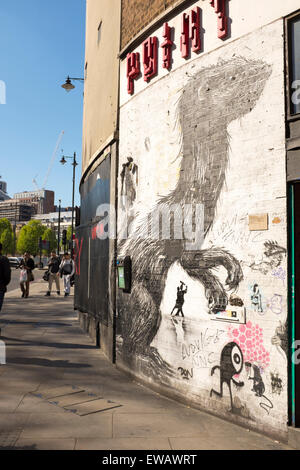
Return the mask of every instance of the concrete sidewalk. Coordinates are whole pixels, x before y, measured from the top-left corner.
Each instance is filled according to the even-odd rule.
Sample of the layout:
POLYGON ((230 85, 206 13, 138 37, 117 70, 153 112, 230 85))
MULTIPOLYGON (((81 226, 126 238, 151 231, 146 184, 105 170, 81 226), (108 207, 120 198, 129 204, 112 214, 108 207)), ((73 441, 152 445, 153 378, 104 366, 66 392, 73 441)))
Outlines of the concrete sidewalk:
POLYGON ((136 383, 114 367, 80 329, 76 313, 73 309, 73 296, 66 298, 53 295, 49 298, 44 297, 47 285, 44 281, 32 283, 29 299, 21 299, 19 290, 7 294, 0 319, 2 331, 1 339, 6 345, 6 365, 0 365, 0 449, 77 450, 213 450, 219 449, 252 450, 267 450, 290 449, 287 446, 197 410, 192 409, 165 398, 136 383), (77 413, 80 407, 71 403, 70 394, 81 391, 89 400, 101 397, 99 406, 116 407, 81 416, 77 413), (63 399, 52 396, 67 394, 63 399), (55 393, 52 389, 62 390, 55 393))

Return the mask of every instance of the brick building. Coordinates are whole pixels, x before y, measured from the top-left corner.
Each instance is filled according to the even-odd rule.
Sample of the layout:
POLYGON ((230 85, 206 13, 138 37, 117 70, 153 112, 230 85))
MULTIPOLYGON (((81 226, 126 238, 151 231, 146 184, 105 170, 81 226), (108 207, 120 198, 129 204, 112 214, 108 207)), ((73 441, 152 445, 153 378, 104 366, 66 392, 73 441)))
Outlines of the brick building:
POLYGON ((299 300, 300 266, 297 262, 297 246, 299 233, 300 123, 300 60, 300 12, 297 0, 252 2, 251 6, 238 0, 158 1, 126 0, 108 3, 87 0, 87 46, 83 148, 84 160, 81 184, 81 223, 76 235, 77 290, 75 302, 82 323, 116 365, 158 391, 196 407, 202 408, 245 426, 286 440, 300 424, 300 374, 295 346, 300 339, 299 300), (93 120, 94 107, 103 95, 111 101, 97 107, 98 116, 107 117, 105 130, 93 120), (116 23, 121 20, 121 38, 113 28, 106 29, 106 18, 112 16, 116 23), (122 281, 127 280, 126 262, 132 277, 129 289, 122 281), (100 84, 102 66, 106 71, 106 88, 100 84), (105 213, 110 203, 110 218, 105 213))
POLYGON ((33 209, 31 205, 23 203, 15 199, 8 199, 10 200, 0 201, 0 218, 6 218, 12 223, 25 222, 30 220, 33 213, 33 209))
POLYGON ((22 203, 31 205, 33 208, 33 213, 38 214, 46 214, 54 211, 54 198, 55 192, 48 190, 41 189, 43 190, 28 191, 24 191, 20 193, 16 193, 13 197, 22 203))

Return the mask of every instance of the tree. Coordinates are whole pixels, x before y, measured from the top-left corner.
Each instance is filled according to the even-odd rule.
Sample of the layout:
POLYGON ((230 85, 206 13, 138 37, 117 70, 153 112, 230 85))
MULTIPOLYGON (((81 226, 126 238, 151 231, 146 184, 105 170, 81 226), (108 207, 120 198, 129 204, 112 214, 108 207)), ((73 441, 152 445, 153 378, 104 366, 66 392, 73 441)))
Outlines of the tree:
POLYGON ((39 252, 39 240, 43 235, 47 227, 41 224, 41 222, 36 220, 30 220, 27 225, 23 226, 19 233, 17 244, 17 251, 20 253, 28 252, 35 257, 39 252))
MULTIPOLYGON (((51 250, 56 250, 57 246, 57 242, 55 232, 50 228, 46 228, 46 229, 43 234, 42 237, 43 240, 46 240, 50 242, 50 246, 49 250, 51 253, 51 250)), ((49 253, 45 250, 43 250, 43 254, 47 254, 49 253)))
POLYGON ((9 220, 6 218, 1 218, 0 221, 0 237, 2 234, 2 232, 6 229, 12 230, 11 224, 9 220))
POLYGON ((14 237, 12 227, 10 222, 7 218, 3 218, 1 219, 0 220, 0 242, 2 243, 3 247, 3 251, 6 255, 7 254, 13 253, 14 249, 14 237))
POLYGON ((0 238, 3 248, 3 252, 5 255, 10 254, 12 254, 14 250, 14 239, 12 230, 6 228, 2 233, 0 238))

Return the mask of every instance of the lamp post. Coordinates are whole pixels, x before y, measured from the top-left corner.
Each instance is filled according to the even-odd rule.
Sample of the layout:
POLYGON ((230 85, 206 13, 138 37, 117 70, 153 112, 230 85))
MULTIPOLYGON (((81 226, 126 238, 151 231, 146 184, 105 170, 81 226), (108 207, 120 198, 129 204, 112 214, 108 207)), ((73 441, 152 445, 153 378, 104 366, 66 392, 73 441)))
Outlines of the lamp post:
POLYGON ((69 156, 63 156, 61 160, 60 161, 61 164, 65 164, 68 162, 64 159, 66 158, 73 159, 72 165, 73 167, 73 180, 72 199, 72 215, 71 234, 71 258, 73 258, 73 242, 74 222, 74 204, 75 184, 75 171, 76 167, 78 164, 76 160, 76 153, 75 151, 73 157, 69 156))
POLYGON ((75 87, 71 82, 71 80, 83 81, 84 83, 84 79, 80 78, 73 78, 68 76, 65 83, 62 85, 60 86, 66 90, 66 92, 69 92, 75 88, 75 87))
POLYGON ((59 200, 59 212, 58 223, 58 227, 57 244, 58 242, 57 247, 57 253, 59 257, 60 253, 60 224, 61 208, 61 200, 59 200))
POLYGON ((17 210, 17 201, 15 201, 14 219, 14 231, 13 229, 14 234, 13 249, 13 256, 15 256, 16 246, 16 226, 17 210))

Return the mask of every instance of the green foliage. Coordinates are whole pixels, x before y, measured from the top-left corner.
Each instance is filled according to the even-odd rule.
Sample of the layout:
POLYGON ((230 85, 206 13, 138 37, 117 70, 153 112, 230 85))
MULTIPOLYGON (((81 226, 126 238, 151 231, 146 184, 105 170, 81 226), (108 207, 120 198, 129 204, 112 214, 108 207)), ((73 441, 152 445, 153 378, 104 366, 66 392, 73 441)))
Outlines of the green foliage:
POLYGON ((13 233, 11 229, 6 229, 2 232, 0 240, 3 246, 3 254, 7 255, 8 254, 12 254, 14 250, 14 238, 13 233))
POLYGON ((13 230, 10 222, 7 218, 3 218, 1 219, 0 220, 0 242, 2 243, 3 247, 3 253, 6 254, 12 254, 14 250, 14 245, 13 247, 14 239, 13 230))
MULTIPOLYGON (((49 250, 51 253, 51 250, 56 250, 57 248, 57 242, 55 232, 50 228, 46 228, 46 229, 43 234, 42 237, 43 240, 46 240, 50 242, 50 250, 49 250)), ((43 254, 49 254, 49 252, 45 250, 43 250, 43 254)))
POLYGON ((70 241, 71 239, 72 226, 69 226, 67 230, 67 241, 70 241))
POLYGON ((1 237, 2 233, 5 229, 12 230, 12 227, 10 221, 6 218, 1 218, 0 221, 0 235, 1 237))
POLYGON ((35 257, 39 252, 39 238, 42 237, 47 227, 41 224, 41 222, 36 220, 30 220, 27 225, 23 226, 19 233, 17 244, 17 251, 20 253, 28 252, 35 257))

